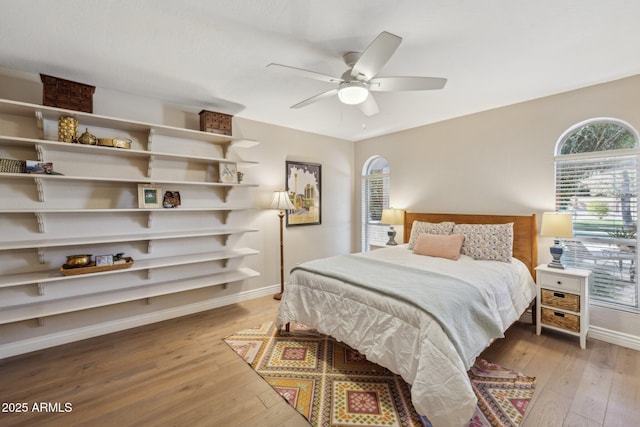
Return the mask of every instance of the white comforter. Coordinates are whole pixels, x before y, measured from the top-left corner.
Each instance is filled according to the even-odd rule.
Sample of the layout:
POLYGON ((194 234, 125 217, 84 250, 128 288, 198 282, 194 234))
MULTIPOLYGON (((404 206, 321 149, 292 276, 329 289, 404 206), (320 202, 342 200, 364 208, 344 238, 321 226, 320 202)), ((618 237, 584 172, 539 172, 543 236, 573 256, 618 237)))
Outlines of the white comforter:
MULTIPOLYGON (((427 313, 409 304, 330 278, 295 269, 290 275, 280 307, 276 323, 281 326, 291 321, 301 322, 337 339, 366 355, 368 359, 383 366, 400 375, 411 385, 412 401, 417 412, 428 417, 434 427, 465 425, 473 415, 477 402, 466 373, 473 361, 463 360, 439 324, 427 313)), ((456 261, 412 254, 404 245, 364 253, 359 255, 416 268, 440 272, 476 284, 483 294, 495 301, 504 332, 523 313, 535 296, 535 284, 526 266, 515 258, 509 263, 490 261, 477 261, 465 256, 456 261)))

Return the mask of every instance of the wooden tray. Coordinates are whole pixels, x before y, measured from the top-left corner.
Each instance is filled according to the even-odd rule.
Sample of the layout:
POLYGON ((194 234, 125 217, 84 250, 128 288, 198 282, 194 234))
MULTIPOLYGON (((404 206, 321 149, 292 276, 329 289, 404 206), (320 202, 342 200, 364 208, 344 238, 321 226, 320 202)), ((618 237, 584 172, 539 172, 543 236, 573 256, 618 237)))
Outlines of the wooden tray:
POLYGON ((105 271, 118 270, 129 268, 133 265, 134 261, 131 257, 124 257, 122 258, 127 262, 123 264, 118 264, 103 266, 96 266, 94 261, 86 267, 68 268, 61 267, 60 270, 61 273, 66 276, 93 273, 101 272, 105 271))

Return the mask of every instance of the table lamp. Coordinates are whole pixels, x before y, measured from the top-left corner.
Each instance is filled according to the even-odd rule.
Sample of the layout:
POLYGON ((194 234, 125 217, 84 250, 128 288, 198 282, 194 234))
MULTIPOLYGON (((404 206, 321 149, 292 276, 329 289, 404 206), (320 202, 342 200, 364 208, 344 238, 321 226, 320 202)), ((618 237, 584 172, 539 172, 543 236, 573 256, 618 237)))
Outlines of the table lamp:
POLYGON ((389 239, 386 245, 397 245, 397 242, 395 240, 396 232, 392 225, 401 225, 404 223, 404 219, 405 211, 402 209, 389 208, 382 211, 381 223, 390 226, 389 230, 387 233, 389 239))
POLYGON ((561 258, 563 254, 563 247, 560 243, 560 238, 573 238, 573 234, 572 217, 570 213, 565 213, 545 212, 542 217, 541 236, 554 237, 554 245, 550 247, 550 252, 553 258, 552 262, 548 264, 548 267, 563 269, 565 268, 561 262, 561 258))

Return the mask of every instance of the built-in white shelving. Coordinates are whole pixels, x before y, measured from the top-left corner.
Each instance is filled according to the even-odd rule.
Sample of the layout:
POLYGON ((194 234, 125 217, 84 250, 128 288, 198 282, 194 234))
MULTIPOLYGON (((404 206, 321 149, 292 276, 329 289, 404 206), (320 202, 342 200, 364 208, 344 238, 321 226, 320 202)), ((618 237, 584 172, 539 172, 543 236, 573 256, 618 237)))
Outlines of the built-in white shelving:
MULTIPOLYGON (((97 335, 105 322, 128 324, 121 316, 140 317, 149 312, 149 308, 135 308, 153 306, 155 299, 175 295, 180 302, 190 292, 227 288, 228 284, 259 276, 258 271, 242 266, 244 259, 259 252, 251 248, 235 247, 244 234, 258 231, 243 224, 253 207, 247 199, 231 197, 258 185, 252 183, 218 182, 218 169, 223 162, 234 162, 240 170, 257 165, 257 161, 229 157, 232 149, 255 147, 259 142, 235 137, 0 99, 0 121, 11 124, 0 129, 0 157, 24 160, 26 155, 43 162, 55 157, 64 174, 0 173, 0 195, 6 202, 0 209, 0 285, 0 337, 5 326, 11 331, 21 330, 12 343, 0 338, 0 354, 19 354, 19 342, 32 351, 34 342, 48 335, 15 325, 34 319, 47 330, 47 317, 56 316, 56 326, 60 323, 60 316, 69 316, 70 332, 76 317, 87 323, 87 310, 102 310, 95 329, 97 335), (130 267, 75 275, 64 275, 58 262, 68 250, 74 253, 98 253, 123 246, 136 254, 130 267), (126 149, 56 141, 58 119, 63 116, 77 118, 81 134, 86 127, 99 137, 125 137, 132 140, 132 148, 126 149), (149 184, 190 195, 178 208, 138 208, 138 184, 149 184), (103 312, 111 306, 116 307, 111 318, 103 312)), ((55 336, 65 332, 57 327, 48 334, 55 336)), ((165 308, 159 308, 161 319, 169 316, 165 308)), ((91 324, 82 328, 91 331, 91 324)))

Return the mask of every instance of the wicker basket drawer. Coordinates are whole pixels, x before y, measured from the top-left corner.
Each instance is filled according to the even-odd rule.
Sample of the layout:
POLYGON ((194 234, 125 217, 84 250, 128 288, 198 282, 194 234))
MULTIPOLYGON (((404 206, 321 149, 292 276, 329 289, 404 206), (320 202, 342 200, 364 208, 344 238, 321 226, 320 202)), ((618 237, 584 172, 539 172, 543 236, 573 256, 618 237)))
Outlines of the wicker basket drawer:
POLYGON ((580 313, 580 296, 573 294, 545 289, 541 289, 541 295, 542 305, 580 313))
POLYGON ((545 308, 542 308, 542 322, 544 325, 555 326, 555 327, 575 332, 580 332, 580 317, 576 315, 571 314, 553 310, 545 308))

